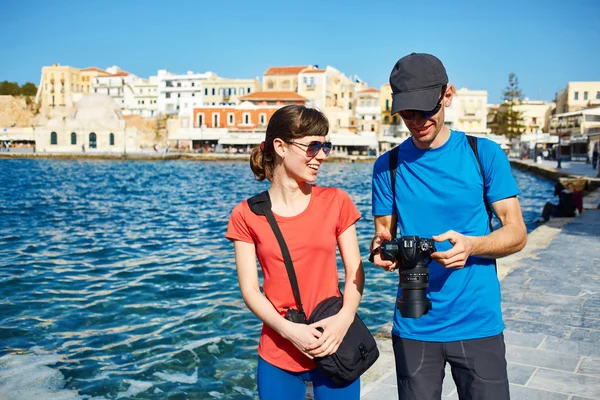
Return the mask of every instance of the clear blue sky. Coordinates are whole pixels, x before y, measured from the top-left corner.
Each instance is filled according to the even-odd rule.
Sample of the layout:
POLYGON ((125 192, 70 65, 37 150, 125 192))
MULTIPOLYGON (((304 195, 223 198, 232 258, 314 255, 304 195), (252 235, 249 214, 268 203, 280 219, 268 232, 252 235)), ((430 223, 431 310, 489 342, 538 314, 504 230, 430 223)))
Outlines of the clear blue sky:
POLYGON ((175 73, 212 71, 223 77, 248 78, 259 76, 270 66, 316 64, 322 67, 330 65, 349 75, 355 74, 376 88, 387 81, 391 68, 400 57, 411 52, 429 52, 439 57, 445 64, 451 81, 458 87, 487 90, 489 103, 499 103, 510 72, 516 73, 525 95, 532 99, 550 100, 569 81, 600 80, 600 0, 507 0, 503 1, 469 0, 419 1, 389 0, 337 1, 321 0, 283 1, 192 0, 170 1, 107 0, 101 1, 73 0, 1 0, 0 5, 0 80, 39 83, 41 66, 57 63, 79 67, 96 66, 102 68, 115 65, 144 78, 154 74, 159 69, 167 69, 175 73))

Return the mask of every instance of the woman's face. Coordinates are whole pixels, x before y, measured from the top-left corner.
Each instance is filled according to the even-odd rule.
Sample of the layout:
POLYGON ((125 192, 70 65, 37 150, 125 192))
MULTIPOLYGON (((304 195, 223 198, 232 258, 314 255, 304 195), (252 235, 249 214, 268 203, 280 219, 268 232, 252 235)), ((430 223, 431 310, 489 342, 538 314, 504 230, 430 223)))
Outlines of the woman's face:
POLYGON ((307 136, 284 143, 285 151, 284 150, 283 165, 287 175, 299 182, 307 182, 311 183, 316 181, 318 172, 322 163, 324 162, 327 156, 322 144, 326 143, 326 137, 320 136, 307 136), (319 148, 315 155, 313 153, 317 147, 319 148))

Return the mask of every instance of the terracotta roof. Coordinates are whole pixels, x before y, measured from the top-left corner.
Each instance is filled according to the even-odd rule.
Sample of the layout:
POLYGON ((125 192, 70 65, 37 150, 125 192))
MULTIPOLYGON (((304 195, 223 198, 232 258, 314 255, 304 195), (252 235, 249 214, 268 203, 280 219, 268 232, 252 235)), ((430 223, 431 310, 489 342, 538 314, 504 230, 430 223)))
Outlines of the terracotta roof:
POLYGON ((374 88, 369 88, 361 91, 359 92, 361 93, 377 93, 380 91, 374 88))
POLYGON ((303 101, 307 101, 307 99, 295 92, 283 91, 262 91, 260 92, 256 92, 240 97, 240 100, 252 100, 256 101, 263 100, 288 100, 303 101))
POLYGON ((304 74, 321 74, 326 72, 326 70, 324 69, 316 69, 312 70, 308 70, 301 72, 304 74))
POLYGON ((263 74, 266 75, 282 75, 297 74, 299 73, 303 70, 309 66, 287 66, 285 67, 269 67, 265 73, 263 74))
POLYGON ((113 74, 110 75, 112 76, 129 76, 130 74, 128 72, 124 71, 118 71, 117 73, 113 74))
POLYGON ((88 67, 80 70, 83 71, 95 71, 104 73, 108 74, 108 72, 104 70, 100 69, 96 67, 88 67))

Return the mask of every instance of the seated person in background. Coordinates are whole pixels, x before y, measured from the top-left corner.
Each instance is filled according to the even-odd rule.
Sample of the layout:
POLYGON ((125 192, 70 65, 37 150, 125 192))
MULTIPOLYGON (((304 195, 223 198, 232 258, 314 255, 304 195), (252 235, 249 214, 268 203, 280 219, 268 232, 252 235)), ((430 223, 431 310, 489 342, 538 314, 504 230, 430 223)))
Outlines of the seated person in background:
POLYGON ((536 220, 537 223, 547 222, 552 217, 574 217, 576 208, 573 199, 573 192, 567 189, 559 182, 555 184, 554 192, 554 196, 558 196, 559 200, 558 206, 548 201, 544 206, 541 217, 536 220))

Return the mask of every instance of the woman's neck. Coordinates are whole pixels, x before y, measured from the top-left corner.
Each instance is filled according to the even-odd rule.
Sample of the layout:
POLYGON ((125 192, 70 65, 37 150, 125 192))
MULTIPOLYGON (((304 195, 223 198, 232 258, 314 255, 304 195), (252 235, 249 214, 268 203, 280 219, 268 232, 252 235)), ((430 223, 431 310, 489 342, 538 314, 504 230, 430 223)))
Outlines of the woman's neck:
POLYGON ((272 205, 273 212, 281 216, 293 216, 297 215, 306 209, 310 200, 310 196, 312 191, 312 186, 306 182, 299 183, 294 180, 289 178, 285 179, 279 179, 276 175, 272 182, 271 186, 268 190, 272 205))

